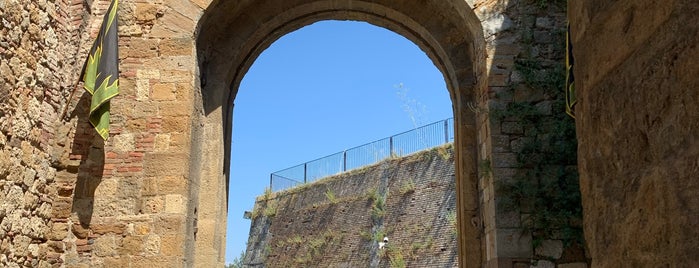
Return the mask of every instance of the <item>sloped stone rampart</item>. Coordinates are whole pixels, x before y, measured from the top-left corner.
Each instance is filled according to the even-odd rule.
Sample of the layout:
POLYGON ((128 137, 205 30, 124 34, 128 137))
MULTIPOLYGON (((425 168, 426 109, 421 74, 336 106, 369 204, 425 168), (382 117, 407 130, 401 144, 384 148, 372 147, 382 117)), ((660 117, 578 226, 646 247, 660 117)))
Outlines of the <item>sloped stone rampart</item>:
POLYGON ((411 267, 458 267, 456 233, 454 162, 452 146, 446 145, 398 159, 390 159, 374 165, 323 179, 319 181, 285 191, 259 196, 254 211, 245 264, 251 267, 395 267, 399 262, 411 267), (382 250, 378 245, 386 236, 390 240, 382 250))

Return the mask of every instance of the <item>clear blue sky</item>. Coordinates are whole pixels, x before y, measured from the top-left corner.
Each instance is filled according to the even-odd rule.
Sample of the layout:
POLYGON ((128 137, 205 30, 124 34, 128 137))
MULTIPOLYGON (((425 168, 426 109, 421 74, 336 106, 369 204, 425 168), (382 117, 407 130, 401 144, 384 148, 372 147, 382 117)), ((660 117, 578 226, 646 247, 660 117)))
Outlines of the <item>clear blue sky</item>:
POLYGON ((263 193, 269 182, 269 173, 392 135, 426 124, 453 116, 448 92, 442 75, 423 51, 410 41, 394 32, 362 22, 348 21, 323 21, 305 27, 284 36, 275 42, 259 56, 243 79, 235 101, 233 121, 228 228, 227 234, 226 261, 230 262, 245 249, 251 221, 243 219, 243 211, 253 209, 255 197, 263 193))

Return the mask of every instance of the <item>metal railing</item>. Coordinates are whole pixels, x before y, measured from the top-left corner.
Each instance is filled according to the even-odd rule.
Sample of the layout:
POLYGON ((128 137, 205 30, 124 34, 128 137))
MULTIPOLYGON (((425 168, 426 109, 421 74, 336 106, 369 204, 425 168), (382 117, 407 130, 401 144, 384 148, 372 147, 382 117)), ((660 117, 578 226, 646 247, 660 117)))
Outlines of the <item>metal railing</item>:
POLYGON ((312 182, 325 177, 376 163, 387 158, 403 156, 451 142, 454 138, 454 118, 450 118, 420 127, 379 140, 349 149, 279 171, 270 174, 270 189, 275 192, 293 187, 302 184, 312 182))

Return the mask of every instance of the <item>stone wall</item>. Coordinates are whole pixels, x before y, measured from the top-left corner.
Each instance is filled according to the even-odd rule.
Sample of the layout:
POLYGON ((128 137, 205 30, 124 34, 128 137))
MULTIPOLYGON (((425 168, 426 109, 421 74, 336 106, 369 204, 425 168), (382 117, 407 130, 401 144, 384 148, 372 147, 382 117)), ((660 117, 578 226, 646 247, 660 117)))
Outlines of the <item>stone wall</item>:
MULTIPOLYGON (((188 119, 180 116, 190 111, 177 102, 186 97, 177 82, 192 80, 192 72, 170 67, 155 58, 191 54, 191 33, 189 38, 142 38, 153 30, 156 17, 169 7, 162 3, 122 1, 119 8, 120 76, 121 94, 112 101, 112 121, 110 138, 106 143, 100 139, 87 121, 88 95, 78 83, 80 70, 110 1, 0 1, 1 24, 0 51, 0 175, 0 267, 63 267, 174 267, 193 261, 184 252, 185 240, 194 236, 194 217, 184 217, 188 207, 187 161, 179 161, 178 168, 164 169, 162 162, 177 158, 177 151, 187 150, 187 128, 180 129, 183 120, 188 128, 188 119), (144 61, 158 66, 145 70, 144 61), (70 92, 75 90, 75 95, 69 100, 70 92)), ((194 63, 184 69, 193 70, 194 63)))
POLYGON ((585 235, 594 267, 657 267, 661 266, 692 267, 699 265, 699 194, 699 108, 695 104, 699 102, 699 20, 696 15, 699 10, 699 2, 690 0, 661 1, 645 0, 600 1, 599 0, 571 1, 570 13, 574 46, 576 87, 579 100, 577 108, 577 131, 579 139, 579 158, 581 188, 583 199, 585 235))
POLYGON ((378 164, 323 179, 319 181, 280 192, 259 196, 254 209, 245 263, 249 267, 400 267, 399 262, 409 267, 458 267, 456 239, 455 190, 453 149, 450 144, 430 150, 419 152, 403 158, 386 160, 378 164), (385 235, 390 240, 385 248, 379 249, 378 242, 382 241, 385 235))
MULTIPOLYGON (((480 93, 476 111, 479 125, 478 149, 479 169, 479 196, 484 236, 483 263, 489 267, 527 266, 536 263, 533 267, 548 267, 572 265, 587 265, 582 244, 564 249, 561 235, 539 235, 533 238, 531 232, 522 232, 523 228, 537 230, 530 225, 533 207, 522 200, 513 200, 513 194, 504 190, 511 185, 517 185, 516 180, 543 180, 542 172, 534 171, 538 168, 575 170, 573 122, 565 114, 563 94, 566 16, 565 11, 565 1, 473 1, 473 7, 483 26, 487 54, 488 86, 486 91, 480 93), (542 154, 561 154, 561 150, 551 149, 550 146, 564 146, 571 143, 570 153, 574 156, 568 161, 546 161, 542 154), (570 140, 558 137, 564 130, 569 131, 570 140), (541 248, 532 248, 536 239, 544 241, 541 248), (555 250, 550 250, 551 245, 555 245, 555 250), (567 124, 567 129, 560 127, 567 124)), ((574 171, 570 179, 577 185, 574 171)), ((563 178, 554 178, 566 184, 563 178)))

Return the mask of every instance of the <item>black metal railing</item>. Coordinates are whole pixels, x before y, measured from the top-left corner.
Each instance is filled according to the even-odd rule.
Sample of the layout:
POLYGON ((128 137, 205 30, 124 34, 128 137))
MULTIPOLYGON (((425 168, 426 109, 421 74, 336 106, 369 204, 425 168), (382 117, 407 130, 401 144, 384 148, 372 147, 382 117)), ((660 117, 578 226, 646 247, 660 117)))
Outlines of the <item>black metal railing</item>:
POLYGON ((282 170, 270 174, 270 189, 275 192, 293 187, 302 184, 312 182, 325 177, 376 163, 387 158, 404 156, 447 143, 452 142, 454 138, 454 118, 450 118, 420 127, 379 140, 349 149, 282 170))

